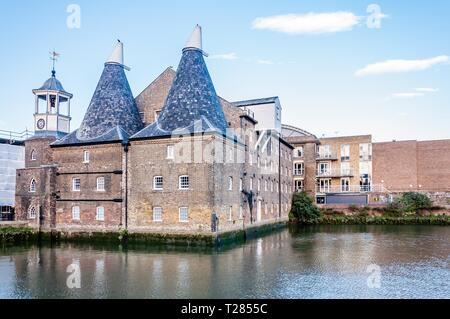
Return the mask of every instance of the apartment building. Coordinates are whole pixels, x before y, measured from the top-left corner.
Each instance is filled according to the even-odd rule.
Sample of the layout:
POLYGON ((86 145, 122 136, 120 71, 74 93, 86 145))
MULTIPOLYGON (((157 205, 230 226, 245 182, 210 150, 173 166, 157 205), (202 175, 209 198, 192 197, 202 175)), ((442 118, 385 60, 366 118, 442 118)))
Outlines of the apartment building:
POLYGON ((331 137, 327 138, 318 138, 314 135, 304 130, 288 125, 283 125, 283 135, 294 147, 293 161, 294 183, 294 192, 304 191, 316 198, 317 204, 366 204, 370 202, 370 193, 382 192, 382 186, 373 185, 373 173, 372 135, 331 137))

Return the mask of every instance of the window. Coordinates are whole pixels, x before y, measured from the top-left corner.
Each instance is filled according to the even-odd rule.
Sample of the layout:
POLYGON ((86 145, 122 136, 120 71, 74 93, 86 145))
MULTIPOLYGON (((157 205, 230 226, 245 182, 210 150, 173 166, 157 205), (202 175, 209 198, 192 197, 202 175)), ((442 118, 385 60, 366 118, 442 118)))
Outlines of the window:
POLYGON ((34 193, 36 192, 36 180, 33 178, 30 183, 29 190, 29 192, 34 193))
POLYGON ((81 190, 81 182, 80 178, 73 178, 72 182, 73 182, 72 186, 72 190, 76 192, 82 191, 81 190))
POLYGON ((330 191, 330 187, 331 181, 328 179, 321 179, 319 184, 320 186, 320 190, 318 190, 322 193, 325 193, 330 191))
POLYGON ((98 177, 96 183, 97 187, 97 191, 105 191, 105 178, 103 177, 98 177))
POLYGON ((75 220, 80 220, 80 207, 78 206, 73 206, 72 209, 72 219, 75 220))
POLYGON ((228 190, 231 191, 233 190, 233 177, 228 177, 228 190))
POLYGON ((272 180, 270 183, 270 189, 272 193, 274 189, 274 184, 272 180))
POLYGON ((188 219, 189 216, 188 215, 188 208, 186 207, 180 207, 179 210, 179 221, 182 222, 186 222, 190 221, 188 219))
POLYGON ((343 178, 345 179, 341 179, 341 191, 344 192, 349 192, 350 190, 350 180, 347 178, 343 178))
POLYGON ((190 189, 189 188, 189 176, 185 175, 186 176, 180 176, 179 179, 179 189, 184 190, 190 189))
POLYGON ((155 111, 155 123, 159 118, 159 117, 161 114, 161 110, 157 110, 159 111, 155 111))
POLYGON ((304 174, 304 163, 294 163, 294 175, 297 176, 303 176, 304 174))
POLYGON ((253 190, 253 178, 251 178, 250 181, 250 188, 249 186, 250 190, 253 190))
POLYGON ((341 161, 349 161, 350 159, 350 145, 342 145, 341 148, 341 161))
POLYGON ((96 212, 96 220, 99 221, 104 221, 105 217, 104 207, 100 206, 101 207, 97 207, 96 212))
POLYGON ((295 180, 294 183, 295 191, 298 192, 303 192, 304 188, 304 181, 302 180, 295 180))
POLYGON ((244 207, 240 206, 239 211, 239 219, 242 220, 243 218, 243 208, 244 207))
POLYGON ((36 151, 34 150, 31 151, 31 155, 30 158, 31 156, 31 161, 36 161, 37 160, 36 155, 36 151))
POLYGON ((28 210, 28 219, 36 219, 36 208, 34 206, 30 206, 28 210))
POLYGON ((261 181, 262 180, 258 179, 257 184, 257 191, 260 192, 261 190, 261 181))
POLYGON ((360 144, 360 161, 371 161, 372 159, 372 145, 368 143, 364 144, 360 144))
POLYGON ((156 222, 161 222, 163 221, 162 216, 163 211, 161 207, 154 207, 153 210, 153 221, 156 222))
POLYGON ((249 165, 252 166, 253 164, 253 156, 251 152, 249 152, 249 165))
POLYGON ((243 180, 244 179, 240 178, 239 183, 239 191, 242 191, 243 189, 243 180))
POLYGON ((175 157, 174 147, 173 145, 169 145, 168 147, 167 145, 167 159, 174 159, 175 157))
POLYGON ((304 147, 302 146, 295 148, 294 153, 294 157, 298 157, 300 158, 304 157, 304 147))
POLYGON ((318 148, 318 154, 319 158, 331 158, 331 146, 329 145, 320 145, 318 148))
POLYGON ((341 165, 341 175, 344 176, 350 176, 351 174, 350 162, 342 162, 341 165))
POLYGON ((331 174, 330 169, 329 170, 330 164, 328 163, 319 163, 318 166, 318 175, 321 176, 329 176, 331 174))
POLYGON ((89 151, 84 151, 84 155, 83 160, 84 163, 89 163, 90 161, 90 155, 89 151))
POLYGON ((228 220, 230 223, 233 219, 233 215, 232 206, 230 206, 228 210, 228 220))
POLYGON ((155 176, 153 180, 153 189, 156 190, 163 190, 163 177, 161 176, 155 176))
POLYGON ((265 187, 264 188, 267 193, 268 189, 268 182, 266 179, 264 185, 265 183, 265 187))

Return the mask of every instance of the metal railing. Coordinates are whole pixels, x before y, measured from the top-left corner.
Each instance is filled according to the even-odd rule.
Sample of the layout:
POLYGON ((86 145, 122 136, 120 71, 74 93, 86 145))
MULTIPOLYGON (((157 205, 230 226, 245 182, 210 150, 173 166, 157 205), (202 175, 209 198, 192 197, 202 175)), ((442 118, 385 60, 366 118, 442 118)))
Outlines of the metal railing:
POLYGON ((383 185, 362 185, 364 186, 356 185, 342 185, 338 186, 331 186, 325 187, 327 186, 320 187, 322 186, 317 186, 316 192, 319 193, 372 193, 376 192, 374 193, 380 192, 378 193, 383 193, 387 192, 387 191, 383 185))
POLYGON ((320 153, 320 152, 316 154, 316 159, 319 160, 337 160, 338 158, 337 154, 333 152, 324 152, 320 153))
POLYGON ((305 172, 305 170, 303 169, 294 169, 293 173, 295 177, 296 176, 304 176, 305 172))
POLYGON ((0 130, 0 138, 10 140, 12 145, 15 141, 23 141, 33 136, 32 132, 27 130, 23 132, 15 132, 3 130, 0 130))
POLYGON ((255 115, 253 111, 247 107, 242 107, 241 109, 243 110, 246 115, 253 119, 255 119, 255 115))
POLYGON ((351 169, 330 169, 328 170, 317 170, 316 172, 316 176, 319 177, 344 177, 348 176, 349 177, 354 176, 353 170, 351 169))

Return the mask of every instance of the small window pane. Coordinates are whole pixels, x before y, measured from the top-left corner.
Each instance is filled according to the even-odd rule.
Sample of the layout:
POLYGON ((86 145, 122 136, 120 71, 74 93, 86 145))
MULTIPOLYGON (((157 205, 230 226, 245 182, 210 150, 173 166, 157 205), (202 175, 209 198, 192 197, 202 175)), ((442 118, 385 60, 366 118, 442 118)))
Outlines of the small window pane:
POLYGON ((188 222, 188 208, 186 207, 181 207, 179 210, 179 218, 180 222, 188 222))
POLYGON ((179 179, 179 189, 189 189, 189 176, 180 176, 179 179))
POLYGON ((81 189, 81 182, 80 178, 74 178, 73 181, 73 191, 80 191, 81 189))
POLYGON ((154 184, 153 186, 154 190, 163 190, 163 177, 161 176, 155 176, 154 179, 154 184))
POLYGON ((163 212, 161 207, 154 207, 153 210, 153 221, 156 222, 162 222, 163 218, 162 220, 162 214, 163 212))
POLYGON ((103 177, 98 177, 97 180, 97 191, 105 191, 105 178, 103 177))
POLYGON ((172 145, 168 146, 167 147, 167 159, 174 159, 175 155, 174 154, 174 146, 172 145))
POLYGON ((105 216, 104 215, 104 207, 97 207, 96 218, 99 221, 104 221, 105 216))
POLYGON ((75 206, 73 207, 72 208, 72 219, 75 220, 80 220, 80 208, 79 206, 75 206))

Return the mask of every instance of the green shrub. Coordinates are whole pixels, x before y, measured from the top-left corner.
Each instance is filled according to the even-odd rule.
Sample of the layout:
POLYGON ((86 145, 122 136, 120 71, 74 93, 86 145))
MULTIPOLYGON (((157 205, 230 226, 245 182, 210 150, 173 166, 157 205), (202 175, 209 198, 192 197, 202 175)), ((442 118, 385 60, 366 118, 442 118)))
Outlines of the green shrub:
POLYGON ((401 216, 408 213, 419 213, 419 211, 425 209, 429 209, 433 207, 432 201, 424 194, 413 192, 404 193, 401 197, 395 199, 388 207, 388 211, 394 215, 401 216))
POLYGON ((292 204, 292 208, 289 216, 291 220, 297 220, 301 222, 309 222, 321 218, 322 214, 320 210, 314 203, 313 199, 304 192, 294 194, 292 204))

